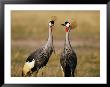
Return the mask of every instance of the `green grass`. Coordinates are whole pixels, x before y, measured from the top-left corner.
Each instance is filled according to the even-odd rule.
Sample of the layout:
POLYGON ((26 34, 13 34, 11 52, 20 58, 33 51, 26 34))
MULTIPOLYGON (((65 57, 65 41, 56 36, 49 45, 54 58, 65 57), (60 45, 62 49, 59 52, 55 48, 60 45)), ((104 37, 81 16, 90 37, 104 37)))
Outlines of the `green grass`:
POLYGON ((56 55, 54 54, 52 54, 51 58, 50 58, 48 63, 47 66, 39 70, 38 76, 43 77, 62 77, 62 71, 60 67, 60 56, 59 56, 63 47, 65 35, 64 28, 59 24, 64 23, 64 22, 67 18, 68 17, 73 18, 73 16, 76 20, 78 24, 78 26, 76 29, 72 30, 71 31, 71 43, 75 50, 78 58, 77 68, 75 72, 75 75, 78 77, 99 77, 100 75, 100 44, 99 46, 100 38, 100 15, 99 11, 12 11, 11 16, 11 36, 12 40, 11 51, 11 76, 14 77, 21 77, 21 72, 26 59, 29 55, 32 52, 36 49, 40 47, 45 44, 48 37, 48 23, 50 19, 51 16, 57 16, 57 20, 55 22, 55 26, 53 31, 55 50, 56 48, 56 55))

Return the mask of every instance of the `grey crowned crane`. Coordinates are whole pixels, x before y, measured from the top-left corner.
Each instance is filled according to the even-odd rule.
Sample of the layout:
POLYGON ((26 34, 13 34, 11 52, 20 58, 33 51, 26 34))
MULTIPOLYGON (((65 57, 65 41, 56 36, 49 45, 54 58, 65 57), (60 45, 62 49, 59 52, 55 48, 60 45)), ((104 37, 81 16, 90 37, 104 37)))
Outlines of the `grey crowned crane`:
POLYGON ((47 64, 49 59, 52 54, 52 52, 55 52, 53 44, 53 38, 52 31, 54 24, 54 19, 52 19, 49 23, 48 25, 49 27, 48 31, 49 29, 49 35, 47 43, 43 46, 35 51, 36 52, 31 53, 29 57, 27 58, 22 71, 22 76, 26 77, 27 76, 32 76, 34 72, 36 75, 41 67, 42 69, 45 65, 46 67, 46 63, 47 64))
POLYGON ((76 54, 74 50, 71 46, 69 36, 70 30, 76 27, 76 22, 72 23, 71 23, 67 21, 63 24, 60 24, 64 26, 65 26, 65 30, 66 34, 64 46, 63 52, 61 53, 60 60, 61 67, 63 70, 65 78, 66 77, 74 77, 75 76, 74 73, 76 68, 77 62, 77 58, 76 54))

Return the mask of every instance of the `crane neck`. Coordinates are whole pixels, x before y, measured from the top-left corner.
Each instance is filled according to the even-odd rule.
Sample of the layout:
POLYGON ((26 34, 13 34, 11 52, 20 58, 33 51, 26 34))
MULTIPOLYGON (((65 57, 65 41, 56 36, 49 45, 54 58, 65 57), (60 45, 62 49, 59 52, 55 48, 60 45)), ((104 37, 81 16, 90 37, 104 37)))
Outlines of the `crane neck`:
POLYGON ((52 27, 49 26, 49 33, 47 42, 45 46, 45 48, 47 48, 51 46, 53 47, 53 38, 52 31, 52 27))
POLYGON ((70 47, 71 47, 70 40, 70 36, 69 36, 70 34, 70 30, 69 30, 67 31, 66 31, 65 44, 65 46, 70 47))
POLYGON ((48 41, 49 43, 53 43, 53 38, 52 31, 52 27, 49 26, 49 32, 48 41))

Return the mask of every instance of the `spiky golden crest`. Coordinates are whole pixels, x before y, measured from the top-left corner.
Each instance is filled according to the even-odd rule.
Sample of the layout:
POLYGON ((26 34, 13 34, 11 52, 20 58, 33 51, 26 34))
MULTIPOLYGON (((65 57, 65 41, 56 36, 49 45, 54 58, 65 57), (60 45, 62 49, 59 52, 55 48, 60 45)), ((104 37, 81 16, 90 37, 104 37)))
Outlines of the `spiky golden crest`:
POLYGON ((68 21, 70 23, 70 27, 71 29, 75 29, 77 26, 77 21, 76 20, 78 19, 69 18, 68 21))
POLYGON ((70 25, 71 29, 73 29, 77 27, 77 22, 75 20, 71 22, 70 25))
POLYGON ((55 16, 51 16, 51 20, 54 21, 58 20, 57 19, 57 17, 55 16))

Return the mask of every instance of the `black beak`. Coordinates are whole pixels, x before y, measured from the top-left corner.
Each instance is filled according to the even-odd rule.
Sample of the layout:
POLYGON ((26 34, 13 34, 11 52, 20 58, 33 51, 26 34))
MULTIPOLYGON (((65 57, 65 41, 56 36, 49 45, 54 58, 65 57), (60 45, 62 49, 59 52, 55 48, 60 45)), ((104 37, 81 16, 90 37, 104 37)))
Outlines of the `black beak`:
POLYGON ((60 24, 63 26, 65 26, 65 24, 60 24))
POLYGON ((63 24, 60 25, 65 26, 67 26, 65 25, 70 22, 67 21, 63 24))

